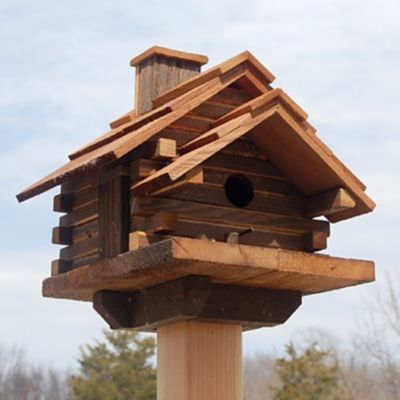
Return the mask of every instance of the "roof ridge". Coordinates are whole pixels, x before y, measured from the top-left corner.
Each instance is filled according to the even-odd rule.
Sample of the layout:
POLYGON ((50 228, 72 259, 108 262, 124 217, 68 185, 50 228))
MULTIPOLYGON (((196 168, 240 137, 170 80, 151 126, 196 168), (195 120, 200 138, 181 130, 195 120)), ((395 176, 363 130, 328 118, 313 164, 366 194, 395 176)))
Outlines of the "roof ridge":
POLYGON ((265 67, 260 62, 250 51, 246 50, 214 66, 196 76, 193 77, 177 85, 159 96, 153 100, 153 103, 156 107, 164 104, 192 89, 200 82, 206 81, 227 72, 243 62, 248 61, 266 78, 268 84, 274 82, 275 76, 265 67))

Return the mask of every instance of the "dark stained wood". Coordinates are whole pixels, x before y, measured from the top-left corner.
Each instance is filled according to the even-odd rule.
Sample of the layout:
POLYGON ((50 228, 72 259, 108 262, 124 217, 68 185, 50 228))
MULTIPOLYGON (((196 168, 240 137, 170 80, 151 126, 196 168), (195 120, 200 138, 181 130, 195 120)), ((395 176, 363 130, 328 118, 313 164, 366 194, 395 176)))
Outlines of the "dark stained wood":
POLYGON ((90 239, 99 235, 99 226, 98 219, 96 219, 87 223, 86 223, 74 228, 72 233, 72 237, 73 243, 76 243, 80 241, 90 239))
POLYGON ((98 207, 97 203, 91 203, 75 211, 73 211, 61 217, 59 225, 63 227, 71 227, 78 226, 93 220, 97 218, 98 214, 98 207))
POLYGON ((64 244, 68 245, 72 243, 72 228, 68 227, 54 227, 52 231, 52 243, 57 244, 64 244))
POLYGON ((97 199, 98 189, 96 185, 92 185, 74 194, 73 203, 73 209, 74 211, 78 209, 91 203, 93 203, 97 202, 97 199))
POLYGON ((66 213, 72 211, 73 205, 73 195, 69 193, 69 194, 65 193, 65 194, 61 193, 61 194, 56 195, 53 200, 53 211, 58 212, 66 213))
POLYGON ((124 176, 117 176, 99 185, 99 190, 98 194, 99 200, 99 254, 101 258, 113 257, 128 250, 129 222, 129 185, 130 177, 124 176))
POLYGON ((57 259, 59 260, 53 260, 51 263, 51 276, 56 276, 63 273, 68 272, 70 269, 71 271, 72 263, 73 262, 65 260, 61 260, 57 259))
POLYGON ((213 284, 210 278, 203 276, 188 276, 183 278, 165 283, 139 291, 127 293, 104 291, 96 292, 93 297, 93 305, 95 309, 106 321, 112 329, 131 328, 143 331, 152 331, 163 325, 193 319, 211 322, 242 324, 245 329, 282 324, 296 311, 301 304, 301 293, 294 291, 281 291, 259 288, 244 287, 229 285, 213 284))
POLYGON ((72 264, 71 269, 74 269, 86 266, 88 266, 95 263, 99 261, 99 256, 98 251, 94 253, 83 257, 77 258, 79 259, 72 260, 72 264))
POLYGON ((90 239, 84 240, 71 245, 60 250, 60 259, 65 260, 69 260, 71 261, 83 257, 97 253, 99 250, 99 237, 95 237, 90 239))

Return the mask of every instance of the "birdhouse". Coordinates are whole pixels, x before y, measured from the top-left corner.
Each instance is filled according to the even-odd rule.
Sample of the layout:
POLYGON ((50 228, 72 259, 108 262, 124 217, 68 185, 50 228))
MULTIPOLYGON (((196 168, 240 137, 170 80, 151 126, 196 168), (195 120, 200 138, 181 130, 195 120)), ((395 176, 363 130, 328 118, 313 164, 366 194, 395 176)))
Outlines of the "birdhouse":
MULTIPOLYGON (((43 295, 49 297, 93 301, 94 307, 112 328, 131 328, 152 332, 187 322, 236 327, 240 330, 284 323, 300 305, 302 296, 374 281, 374 264, 370 261, 339 258, 319 253, 327 248, 331 224, 372 211, 375 205, 365 193, 366 187, 333 153, 322 141, 309 121, 307 113, 283 90, 271 86, 275 76, 248 51, 203 72, 200 68, 209 60, 204 56, 154 46, 130 61, 136 72, 135 108, 111 123, 109 131, 70 155, 68 163, 23 191, 17 197, 20 202, 58 185, 62 188, 54 199, 54 211, 63 214, 53 232, 53 243, 65 245, 60 251, 59 259, 52 262, 51 276, 43 282, 43 295)), ((229 335, 225 330, 220 343, 226 347, 229 335)), ((188 328, 183 338, 192 335, 188 328)))

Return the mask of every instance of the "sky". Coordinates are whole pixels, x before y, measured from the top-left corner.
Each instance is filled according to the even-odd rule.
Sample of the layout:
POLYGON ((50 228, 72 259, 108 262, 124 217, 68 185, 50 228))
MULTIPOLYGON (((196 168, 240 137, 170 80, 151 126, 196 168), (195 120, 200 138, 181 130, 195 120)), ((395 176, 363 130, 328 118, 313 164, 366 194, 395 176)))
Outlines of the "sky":
POLYGON ((400 3, 395 0, 303 0, 280 2, 268 0, 159 1, 49 0, 1 0, 0 5, 0 222, 0 344, 23 346, 31 359, 38 363, 50 363, 58 367, 75 367, 79 346, 100 337, 106 325, 88 303, 41 298, 41 281, 50 274, 50 261, 56 258, 59 248, 51 243, 51 230, 60 216, 52 212, 52 198, 58 191, 53 190, 22 204, 16 203, 15 194, 64 163, 69 153, 107 130, 109 122, 133 108, 134 73, 128 62, 131 58, 154 44, 207 55, 211 66, 244 50, 248 49, 277 76, 273 86, 282 88, 307 111, 319 135, 368 187, 368 193, 378 205, 374 213, 333 225, 327 251, 330 255, 375 260, 377 270, 377 283, 305 297, 302 306, 287 323, 279 327, 261 329, 244 334, 244 353, 250 355, 260 351, 280 351, 295 333, 310 328, 326 329, 344 343, 359 332, 359 322, 367 313, 366 300, 370 298, 373 287, 384 288, 384 273, 398 269, 397 250, 400 246, 399 224, 400 138, 398 125, 400 100, 400 3))

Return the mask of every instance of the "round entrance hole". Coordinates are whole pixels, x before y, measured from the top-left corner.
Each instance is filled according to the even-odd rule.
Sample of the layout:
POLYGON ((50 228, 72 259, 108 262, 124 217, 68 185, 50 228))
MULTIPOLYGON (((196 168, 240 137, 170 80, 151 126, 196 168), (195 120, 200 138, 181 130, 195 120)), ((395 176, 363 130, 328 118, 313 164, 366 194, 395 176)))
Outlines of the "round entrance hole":
POLYGON ((239 174, 234 174, 236 175, 231 175, 226 179, 224 187, 226 196, 230 203, 237 207, 245 207, 250 204, 254 197, 254 190, 253 185, 249 178, 243 175, 239 174))

